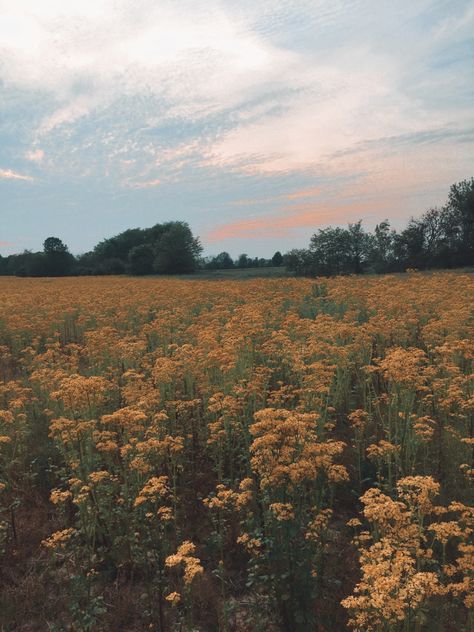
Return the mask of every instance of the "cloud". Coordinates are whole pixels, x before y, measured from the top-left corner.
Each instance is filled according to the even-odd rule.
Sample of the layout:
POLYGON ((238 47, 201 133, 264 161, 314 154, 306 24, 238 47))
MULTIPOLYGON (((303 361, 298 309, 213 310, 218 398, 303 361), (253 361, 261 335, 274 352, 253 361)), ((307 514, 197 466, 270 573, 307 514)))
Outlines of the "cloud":
POLYGON ((276 81, 283 68, 291 64, 295 55, 289 50, 281 49, 254 33, 244 20, 232 15, 212 0, 203 8, 196 3, 163 1, 159 3, 143 0, 139 3, 121 0, 115 3, 97 0, 93 9, 88 3, 72 0, 66 5, 48 0, 39 4, 32 0, 6 4, 0 25, 0 44, 3 60, 0 76, 7 84, 50 94, 60 106, 44 118, 39 130, 42 136, 60 126, 70 124, 100 108, 108 106, 121 95, 155 95, 164 101, 168 117, 200 117, 233 106, 252 95, 262 82, 268 85, 276 81))
POLYGON ((32 149, 27 151, 25 154, 26 159, 33 162, 38 162, 38 163, 42 161, 45 155, 44 151, 42 149, 38 148, 34 149, 35 148, 32 149))
POLYGON ((153 180, 138 182, 126 182, 125 181, 124 186, 131 188, 142 189, 153 188, 161 185, 161 181, 158 179, 153 179, 153 180))
POLYGON ((264 238, 285 237, 291 234, 296 228, 316 228, 335 223, 344 223, 348 220, 357 221, 359 217, 375 211, 383 211, 388 209, 381 208, 379 203, 357 202, 347 200, 339 203, 310 203, 294 206, 281 208, 277 213, 269 214, 256 218, 250 218, 224 224, 208 232, 205 239, 211 243, 225 239, 246 238, 255 238, 260 239, 264 238))
POLYGON ((5 248, 14 246, 14 243, 7 241, 0 241, 0 247, 5 247, 5 248))
POLYGON ((22 180, 23 181, 33 181, 34 179, 33 177, 26 175, 18 173, 10 169, 1 169, 0 167, 0 179, 22 180))

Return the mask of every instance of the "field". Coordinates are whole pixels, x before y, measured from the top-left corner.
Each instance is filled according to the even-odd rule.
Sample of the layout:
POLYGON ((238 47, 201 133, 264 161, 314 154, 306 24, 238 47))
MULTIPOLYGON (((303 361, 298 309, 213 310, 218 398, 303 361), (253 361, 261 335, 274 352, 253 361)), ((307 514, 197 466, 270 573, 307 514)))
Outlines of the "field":
POLYGON ((474 631, 474 515, 472 486, 474 482, 474 277, 467 273, 412 273, 398 276, 303 279, 284 278, 207 280, 110 278, 30 279, 0 278, 0 631, 14 631, 297 632, 435 632, 474 631))
POLYGON ((197 279, 202 280, 234 280, 260 278, 279 278, 293 276, 287 270, 285 266, 260 267, 240 268, 223 269, 209 270, 203 269, 189 275, 180 275, 180 279, 188 279, 193 280, 197 279))

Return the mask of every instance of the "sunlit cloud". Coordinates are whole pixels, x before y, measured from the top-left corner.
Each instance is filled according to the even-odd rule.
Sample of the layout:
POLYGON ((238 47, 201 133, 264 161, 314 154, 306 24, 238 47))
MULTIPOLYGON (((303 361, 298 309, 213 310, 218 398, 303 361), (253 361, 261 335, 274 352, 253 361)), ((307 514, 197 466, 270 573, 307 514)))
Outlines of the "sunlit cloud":
POLYGON ((10 169, 0 169, 0 179, 15 180, 29 181, 33 181, 34 179, 33 177, 16 172, 10 169))
POLYGON ((356 203, 347 201, 339 204, 318 203, 281 208, 278 213, 266 215, 258 218, 250 218, 221 225, 210 231, 205 237, 210 244, 224 239, 241 238, 260 239, 264 238, 287 237, 297 228, 310 228, 314 230, 332 223, 343 223, 347 221, 356 221, 363 215, 367 216, 376 210, 383 212, 387 207, 380 208, 380 204, 361 202, 356 203))
POLYGON ((322 193, 323 189, 320 187, 314 187, 306 189, 298 190, 287 194, 286 196, 288 200, 297 200, 303 198, 307 198, 317 196, 322 193))
POLYGON ((161 181, 158 179, 154 179, 152 180, 140 182, 126 182, 125 181, 124 186, 131 188, 144 189, 157 187, 157 186, 161 185, 161 181))

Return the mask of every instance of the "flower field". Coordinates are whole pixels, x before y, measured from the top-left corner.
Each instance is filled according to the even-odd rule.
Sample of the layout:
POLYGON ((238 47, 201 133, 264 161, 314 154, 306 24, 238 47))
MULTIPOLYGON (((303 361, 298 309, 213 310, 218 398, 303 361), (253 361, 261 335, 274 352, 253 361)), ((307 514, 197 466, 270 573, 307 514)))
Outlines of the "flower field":
POLYGON ((397 276, 225 281, 106 278, 40 279, 0 278, 0 630, 31 631, 277 632, 282 631, 430 632, 474 630, 474 372, 474 276, 460 273, 410 274, 397 276))

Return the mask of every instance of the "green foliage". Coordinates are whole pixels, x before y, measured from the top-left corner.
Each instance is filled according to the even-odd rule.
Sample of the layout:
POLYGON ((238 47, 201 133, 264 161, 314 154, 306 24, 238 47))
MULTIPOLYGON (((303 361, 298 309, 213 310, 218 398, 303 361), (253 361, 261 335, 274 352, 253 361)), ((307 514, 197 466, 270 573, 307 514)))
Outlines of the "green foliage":
POLYGON ((271 260, 272 265, 278 267, 282 265, 283 261, 283 257, 280 251, 276 251, 271 260))
POLYGON ((178 221, 155 225, 147 229, 129 229, 115 236, 100 242, 94 249, 75 258, 69 251, 67 246, 58 237, 49 237, 44 241, 43 252, 36 253, 28 251, 4 258, 0 256, 0 274, 23 276, 62 276, 74 274, 83 275, 117 275, 128 273, 135 275, 157 274, 192 273, 197 269, 202 248, 198 239, 194 237, 187 223, 178 221))
POLYGON ((132 248, 128 254, 128 258, 129 272, 134 275, 145 275, 153 273, 153 262, 154 252, 153 247, 149 244, 142 244, 132 248))
POLYGON ((194 238, 188 224, 184 222, 171 222, 166 224, 163 232, 156 245, 157 252, 154 263, 154 270, 159 274, 168 274, 187 273, 194 272, 197 267, 197 264, 202 248, 198 238, 194 238))
MULTIPOLYGON (((230 269, 234 267, 234 262, 232 258, 228 252, 224 251, 207 261, 204 266, 207 269, 230 269)), ((247 267, 250 261, 246 255, 241 255, 239 259, 239 263, 238 267, 247 267)))
POLYGON ((44 257, 43 258, 43 267, 42 274, 37 274, 33 276, 64 276, 69 274, 72 270, 75 263, 75 260, 62 240, 56 237, 49 237, 44 241, 43 248, 44 257))

